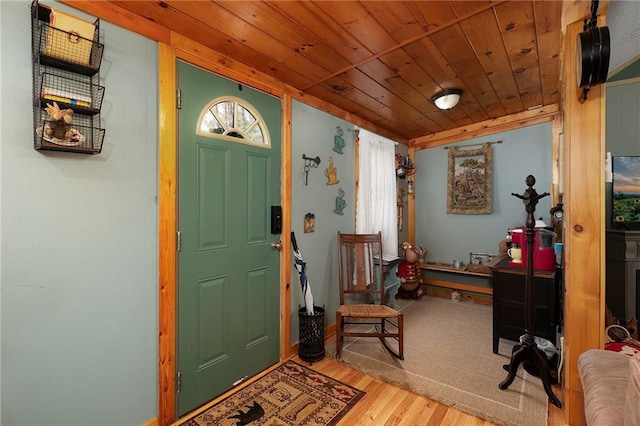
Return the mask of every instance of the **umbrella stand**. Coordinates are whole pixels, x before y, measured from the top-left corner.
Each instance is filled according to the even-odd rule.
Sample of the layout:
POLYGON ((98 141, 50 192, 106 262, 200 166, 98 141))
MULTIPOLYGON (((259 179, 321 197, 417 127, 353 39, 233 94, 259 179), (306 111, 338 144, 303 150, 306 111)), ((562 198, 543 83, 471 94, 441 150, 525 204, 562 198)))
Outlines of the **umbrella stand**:
POLYGON ((303 261, 301 254, 298 248, 294 232, 291 232, 291 240, 293 248, 294 260, 294 264, 300 276, 301 287, 305 302, 305 306, 299 308, 298 312, 299 320, 299 342, 298 355, 303 361, 310 362, 314 362, 323 359, 325 355, 324 342, 324 308, 313 305, 313 297, 310 284, 306 276, 306 262, 303 261))

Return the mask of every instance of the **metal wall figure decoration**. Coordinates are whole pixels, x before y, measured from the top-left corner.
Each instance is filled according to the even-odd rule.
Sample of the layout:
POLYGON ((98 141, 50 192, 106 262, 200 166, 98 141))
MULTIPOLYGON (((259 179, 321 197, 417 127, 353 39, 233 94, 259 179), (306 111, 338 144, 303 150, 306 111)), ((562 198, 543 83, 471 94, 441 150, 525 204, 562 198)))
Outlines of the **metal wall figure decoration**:
POLYGON ((311 233, 315 231, 315 216, 314 214, 309 212, 305 215, 304 220, 304 233, 311 233))
POLYGON ((326 184, 329 185, 334 185, 339 183, 339 180, 337 178, 337 168, 334 164, 333 159, 330 155, 329 160, 329 165, 325 171, 325 176, 326 176, 328 180, 326 184))
POLYGON ((345 193, 343 189, 339 187, 338 194, 338 195, 335 200, 335 204, 334 213, 338 214, 339 215, 344 215, 343 211, 346 206, 346 200, 344 200, 345 193))
POLYGON ((314 158, 309 157, 304 154, 303 153, 302 157, 305 162, 304 167, 304 181, 305 185, 308 185, 308 175, 311 168, 316 168, 320 165, 321 160, 319 156, 317 156, 314 158))
POLYGON ((343 149, 345 146, 345 142, 342 136, 343 136, 344 132, 343 130, 340 126, 336 126, 336 134, 334 137, 334 144, 333 151, 334 151, 339 154, 343 155, 343 149))

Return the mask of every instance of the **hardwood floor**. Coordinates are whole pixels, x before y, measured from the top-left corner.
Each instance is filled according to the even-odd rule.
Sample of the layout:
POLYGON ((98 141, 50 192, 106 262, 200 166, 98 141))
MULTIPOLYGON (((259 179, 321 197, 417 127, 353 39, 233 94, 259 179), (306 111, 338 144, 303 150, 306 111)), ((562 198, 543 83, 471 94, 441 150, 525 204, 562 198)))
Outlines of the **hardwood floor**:
MULTIPOLYGON (((362 400, 341 419, 337 426, 370 426, 409 425, 424 426, 447 425, 477 425, 486 426, 495 424, 464 413, 454 408, 443 405, 398 387, 379 380, 344 365, 332 358, 327 357, 311 365, 295 356, 291 359, 314 370, 341 381, 366 392, 362 400)), ((549 403, 548 420, 548 426, 564 426, 562 410, 549 403)), ((561 394, 559 387, 555 386, 553 392, 557 395, 561 394)))
MULTIPOLYGON (((296 355, 290 359, 314 370, 350 385, 366 392, 365 396, 338 422, 337 426, 436 426, 441 425, 464 426, 492 426, 496 424, 470 415, 448 406, 436 402, 399 387, 387 383, 342 364, 333 358, 326 357, 322 360, 311 364, 302 360, 296 355)), ((190 418, 212 406, 239 389, 233 389, 175 422, 172 426, 182 425, 190 418)), ((563 411, 549 403, 547 426, 566 426, 563 420, 563 411)), ((273 366, 242 384, 239 388, 245 387, 277 367, 273 366)), ((562 394, 559 386, 553 386, 554 393, 558 396, 562 394)))

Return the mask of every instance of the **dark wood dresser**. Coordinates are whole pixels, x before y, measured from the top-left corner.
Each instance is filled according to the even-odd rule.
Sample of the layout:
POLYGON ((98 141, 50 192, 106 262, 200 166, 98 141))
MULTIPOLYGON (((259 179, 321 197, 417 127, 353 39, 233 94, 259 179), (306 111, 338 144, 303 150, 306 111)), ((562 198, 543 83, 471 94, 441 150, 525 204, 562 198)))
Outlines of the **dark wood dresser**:
MULTIPOLYGON (((498 354, 499 339, 504 338, 512 341, 519 342, 519 337, 524 334, 524 306, 526 269, 511 267, 509 263, 509 257, 505 258, 492 265, 493 305, 493 352, 498 354)), ((556 341, 556 330, 561 320, 560 291, 561 283, 561 271, 534 271, 534 303, 535 320, 534 335, 548 340, 555 345, 556 341)))

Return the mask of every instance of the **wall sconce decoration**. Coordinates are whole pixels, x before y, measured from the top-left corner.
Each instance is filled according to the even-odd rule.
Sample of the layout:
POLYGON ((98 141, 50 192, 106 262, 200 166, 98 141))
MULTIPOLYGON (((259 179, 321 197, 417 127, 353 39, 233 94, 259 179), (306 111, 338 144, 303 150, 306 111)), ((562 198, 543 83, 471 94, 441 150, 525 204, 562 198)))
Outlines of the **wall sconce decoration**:
POLYGON ((345 146, 345 142, 342 136, 343 136, 344 132, 342 128, 338 125, 336 128, 336 134, 334 137, 334 144, 333 151, 337 153, 342 155, 343 153, 343 149, 345 146))
POLYGON ((336 168, 333 162, 333 159, 330 155, 329 160, 329 165, 325 171, 325 176, 327 177, 328 181, 327 180, 327 185, 334 185, 339 183, 339 180, 337 178, 337 166, 336 168))
POLYGON ((309 170, 312 168, 316 168, 320 165, 321 160, 319 156, 317 156, 314 158, 308 157, 304 154, 303 153, 302 157, 305 162, 304 168, 305 180, 305 186, 308 185, 308 178, 309 170))
POLYGON ((443 110, 447 110, 451 109, 457 105, 463 92, 461 89, 455 88, 444 90, 434 95, 431 100, 439 109, 443 110))
POLYGON ((338 214, 339 215, 344 215, 343 211, 346 206, 346 202, 344 199, 345 193, 343 189, 339 187, 338 194, 338 195, 335 200, 335 206, 334 213, 338 214))
POLYGON ((314 214, 309 212, 305 215, 304 220, 304 233, 313 233, 315 230, 315 216, 314 214))

